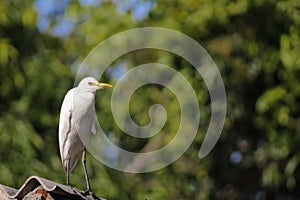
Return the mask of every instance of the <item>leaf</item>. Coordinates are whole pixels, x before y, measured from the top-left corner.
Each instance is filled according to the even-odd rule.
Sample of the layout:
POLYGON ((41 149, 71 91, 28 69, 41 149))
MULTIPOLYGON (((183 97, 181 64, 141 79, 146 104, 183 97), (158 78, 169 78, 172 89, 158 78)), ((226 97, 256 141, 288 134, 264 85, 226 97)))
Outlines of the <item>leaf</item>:
POLYGON ((286 93, 286 91, 282 86, 278 86, 276 87, 268 90, 257 100, 256 104, 256 108, 259 113, 264 113, 270 109, 276 103, 281 99, 283 98, 286 93))

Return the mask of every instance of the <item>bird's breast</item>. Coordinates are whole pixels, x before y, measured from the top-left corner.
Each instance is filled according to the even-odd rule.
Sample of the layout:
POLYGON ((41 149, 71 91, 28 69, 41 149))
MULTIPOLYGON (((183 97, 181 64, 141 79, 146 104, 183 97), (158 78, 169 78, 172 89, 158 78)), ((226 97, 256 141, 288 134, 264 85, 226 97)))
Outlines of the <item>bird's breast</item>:
POLYGON ((91 96, 84 96, 80 95, 75 99, 74 97, 73 116, 73 122, 75 125, 77 131, 84 145, 86 145, 88 141, 88 139, 91 133, 91 129, 95 114, 94 102, 94 98, 91 98, 91 96))

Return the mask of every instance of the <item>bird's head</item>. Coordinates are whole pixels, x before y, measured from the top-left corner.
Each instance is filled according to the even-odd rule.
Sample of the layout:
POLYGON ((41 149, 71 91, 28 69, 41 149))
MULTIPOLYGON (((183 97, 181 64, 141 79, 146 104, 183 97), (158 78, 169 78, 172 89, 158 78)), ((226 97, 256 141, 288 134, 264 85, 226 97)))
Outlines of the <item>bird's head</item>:
POLYGON ((95 78, 91 77, 87 77, 80 81, 80 82, 78 86, 79 88, 87 91, 94 92, 101 89, 107 88, 111 88, 113 86, 111 85, 106 83, 102 83, 98 82, 95 78))

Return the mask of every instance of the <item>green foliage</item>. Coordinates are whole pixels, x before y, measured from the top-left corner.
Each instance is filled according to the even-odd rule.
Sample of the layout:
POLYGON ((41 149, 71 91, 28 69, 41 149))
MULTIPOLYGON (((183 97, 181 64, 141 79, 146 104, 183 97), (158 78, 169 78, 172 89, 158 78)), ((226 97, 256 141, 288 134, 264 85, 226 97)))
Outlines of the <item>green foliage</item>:
MULTIPOLYGON (((280 1, 264 0, 216 1, 192 0, 157 0, 148 17, 139 21, 134 19, 129 11, 122 13, 118 12, 116 3, 104 2, 97 6, 84 6, 76 1, 69 1, 62 18, 74 20, 74 26, 70 34, 63 37, 54 36, 51 31, 59 21, 55 15, 49 17, 51 22, 49 29, 43 32, 37 29, 38 15, 33 1, 0 1, 0 89, 1 93, 0 114, 0 179, 2 184, 18 187, 31 175, 37 175, 64 183, 65 177, 58 151, 57 132, 60 106, 66 91, 72 87, 76 68, 97 44, 112 35, 134 27, 156 26, 174 29, 190 36, 206 48, 218 66, 224 81, 227 94, 228 112, 223 132, 219 141, 211 153, 201 161, 198 157, 198 152, 210 119, 209 97, 202 79, 189 64, 177 56, 165 52, 152 50, 132 52, 116 61, 126 63, 129 68, 149 62, 156 62, 171 66, 186 76, 198 94, 198 99, 201 112, 201 121, 195 141, 185 154, 174 163, 164 169, 146 174, 126 174, 107 168, 88 154, 88 169, 91 175, 91 183, 97 195, 112 199, 295 199, 299 196, 300 164, 299 150, 300 134, 300 56, 300 24, 299 1, 293 0, 280 1), (239 152, 242 159, 238 162, 232 162, 231 157, 233 152, 239 152)), ((170 117, 159 136, 154 136, 153 140, 157 142, 155 147, 165 146, 174 136, 180 119, 178 101, 170 91, 156 86, 138 89, 132 97, 130 109, 133 119, 139 124, 149 124, 148 110, 155 102, 164 105, 170 117)), ((96 107, 105 131, 114 135, 117 144, 132 151, 140 151, 147 147, 148 140, 140 140, 127 136, 116 125, 111 114, 109 101, 96 101, 96 107)), ((85 188, 83 170, 79 165, 71 174, 71 183, 80 188, 85 188)), ((97 98, 106 99, 110 98, 111 93, 103 93, 103 97, 97 93, 97 98)))

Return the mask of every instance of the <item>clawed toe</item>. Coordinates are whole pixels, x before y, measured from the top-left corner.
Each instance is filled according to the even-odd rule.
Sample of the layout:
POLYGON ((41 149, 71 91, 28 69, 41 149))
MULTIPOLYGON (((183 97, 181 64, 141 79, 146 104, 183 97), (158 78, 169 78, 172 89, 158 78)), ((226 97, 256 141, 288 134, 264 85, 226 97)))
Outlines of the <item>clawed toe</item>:
POLYGON ((88 198, 86 199, 95 200, 101 200, 90 190, 88 190, 84 192, 84 196, 88 198))

